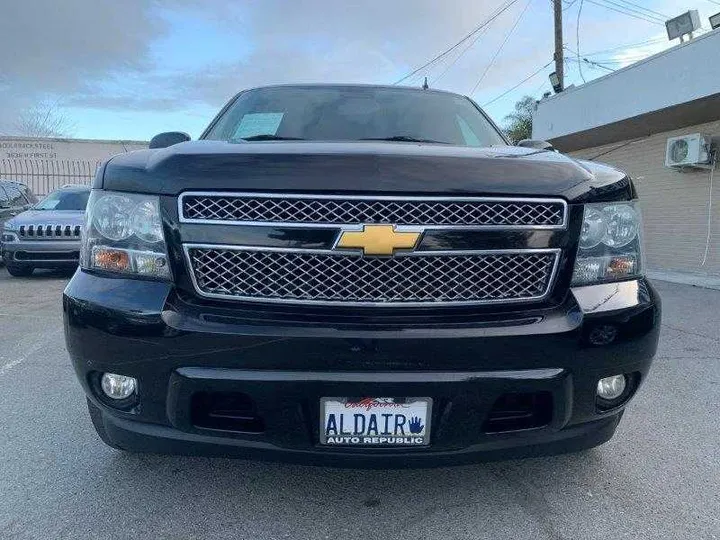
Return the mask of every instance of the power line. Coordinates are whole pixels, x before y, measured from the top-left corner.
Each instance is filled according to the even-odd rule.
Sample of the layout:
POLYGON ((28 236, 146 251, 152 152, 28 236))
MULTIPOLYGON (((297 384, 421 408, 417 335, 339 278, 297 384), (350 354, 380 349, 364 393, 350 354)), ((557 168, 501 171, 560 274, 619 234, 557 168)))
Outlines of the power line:
POLYGON ((470 92, 470 96, 474 93, 484 79, 502 50, 517 27, 529 7, 532 0, 528 0, 525 5, 522 11, 517 18, 515 22, 506 35, 503 41, 488 64, 480 77, 470 92))
POLYGON ((582 66, 580 60, 580 19, 584 2, 584 0, 580 0, 580 4, 577 15, 576 28, 576 41, 577 55, 578 69, 580 76, 584 84, 586 81, 582 72, 582 66))
MULTIPOLYGON (((591 66, 597 67, 613 72, 617 70, 603 65, 607 62, 600 62, 594 61, 589 59, 583 55, 581 60, 591 66)), ((580 56, 578 52, 573 50, 568 47, 563 47, 570 53, 577 56, 578 58, 577 62, 580 63, 580 56)))
POLYGON ((585 0, 591 4, 628 16, 640 20, 661 26, 664 26, 664 23, 659 22, 656 20, 650 19, 631 13, 618 9, 606 4, 600 3, 603 0, 585 0))
POLYGON ((600 50, 585 54, 585 56, 597 56, 602 54, 630 48, 637 47, 644 45, 648 45, 662 42, 667 40, 663 36, 658 38, 654 38, 639 42, 620 46, 608 49, 600 50))
MULTIPOLYGON (((641 56, 631 57, 625 58, 621 60, 607 60, 597 61, 591 60, 584 56, 582 56, 582 61, 588 64, 602 67, 606 69, 610 69, 611 71, 615 71, 619 68, 611 68, 607 66, 612 65, 620 66, 624 64, 632 64, 643 60, 649 57, 647 56, 641 56)), ((574 55, 578 54, 574 51, 566 47, 566 49, 574 55)))
POLYGON ((661 23, 665 22, 660 18, 614 1, 612 0, 600 0, 604 7, 610 8, 613 7, 617 11, 619 11, 627 15, 631 15, 648 22, 661 23))
POLYGON ((460 59, 468 50, 472 48, 479 39, 484 35, 485 35, 490 27, 489 23, 488 25, 483 26, 482 31, 478 32, 474 38, 445 68, 438 77, 433 80, 433 84, 437 83, 460 59))
POLYGON ((664 27, 664 21, 655 17, 651 17, 645 14, 613 2, 610 0, 588 0, 589 2, 609 10, 646 22, 658 25, 664 27))
POLYGON ((602 63, 596 62, 583 57, 582 61, 586 63, 591 67, 595 67, 611 72, 615 72, 616 70, 617 69, 613 68, 607 66, 602 63))
POLYGON ((672 18, 664 14, 645 7, 630 1, 631 0, 617 0, 624 4, 629 4, 627 5, 633 6, 643 11, 656 15, 660 17, 665 20, 672 18))
POLYGON ((394 83, 395 85, 399 84, 423 70, 446 56, 451 52, 470 39, 483 28, 492 22, 513 5, 520 0, 509 0, 503 7, 499 9, 492 15, 459 41, 418 68, 409 73, 394 83))
POLYGON ((617 70, 616 69, 608 67, 600 63, 591 61, 586 58, 582 58, 584 59, 582 60, 592 66, 600 68, 610 72, 614 72, 617 70))
POLYGON ((629 57, 617 60, 603 60, 602 63, 605 64, 610 64, 619 65, 629 63, 635 63, 643 60, 649 57, 647 56, 635 56, 633 57, 629 57))
POLYGON ((643 55, 641 54, 639 55, 634 55, 620 58, 616 59, 602 59, 599 63, 608 64, 624 64, 629 62, 632 63, 638 62, 649 58, 653 54, 647 54, 643 55))
POLYGON ((447 65, 440 75, 433 80, 432 83, 434 85, 454 66, 467 51, 473 47, 482 36, 486 34, 486 33, 490 26, 485 26, 475 37, 460 53, 460 54, 456 56, 454 60, 447 65))
MULTIPOLYGON (((514 0, 503 6, 499 6, 489 17, 469 34, 448 51, 448 52, 455 48, 464 41, 466 41, 475 34, 474 38, 445 68, 442 72, 433 82, 434 83, 441 79, 460 59, 467 51, 473 47, 482 36, 486 34, 492 23, 502 14, 519 0, 514 0)), ((423 67, 427 67, 433 63, 431 61, 423 67)), ((418 69, 424 69, 422 67, 418 69)))
MULTIPOLYGON (((580 25, 582 10, 583 10, 584 0, 580 0, 580 3, 577 14, 576 27, 576 51, 575 51, 578 69, 578 73, 583 82, 586 83, 582 67, 580 48, 580 25)), ((597 63, 594 63, 583 57, 583 61, 590 65, 595 65, 595 66, 611 72, 615 70, 597 63)), ((619 6, 621 5, 611 0, 601 0, 613 5, 619 6)), ((633 5, 637 5, 627 0, 618 0, 626 4, 633 5)), ((633 10, 640 14, 637 10, 633 10)), ((626 8, 630 10, 633 8, 626 8)))
POLYGON ((707 225, 707 231, 705 248, 701 266, 705 266, 709 253, 711 242, 712 232, 713 186, 713 178, 717 163, 717 151, 713 151, 712 166, 709 177, 709 195, 708 202, 707 225))
POLYGON ((647 138, 647 136, 643 136, 638 138, 627 141, 612 148, 604 151, 589 158, 586 159, 589 161, 593 161, 599 157, 607 155, 620 149, 637 142, 643 139, 647 138))
POLYGON ((544 81, 534 90, 533 91, 531 95, 533 95, 534 96, 539 94, 549 83, 550 82, 546 80, 542 80, 544 81))
POLYGON ((658 22, 664 22, 665 20, 662 16, 658 17, 658 16, 640 9, 633 8, 629 3, 624 0, 620 0, 616 1, 612 0, 602 0, 604 3, 609 4, 618 8, 635 14, 641 17, 658 22))
POLYGON ((531 79, 537 75, 543 70, 549 66, 554 62, 552 60, 514 86, 490 101, 485 103, 482 107, 486 107, 497 101, 516 89, 526 82, 531 79))

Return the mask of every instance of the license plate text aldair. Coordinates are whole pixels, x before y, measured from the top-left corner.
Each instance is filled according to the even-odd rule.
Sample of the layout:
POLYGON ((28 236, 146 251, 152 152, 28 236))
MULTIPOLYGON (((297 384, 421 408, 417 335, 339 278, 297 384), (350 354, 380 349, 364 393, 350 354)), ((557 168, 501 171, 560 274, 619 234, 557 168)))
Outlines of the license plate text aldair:
POLYGON ((432 399, 428 398, 364 398, 356 400, 341 398, 323 398, 321 405, 321 443, 331 445, 363 445, 386 446, 400 445, 413 446, 429 444, 429 423, 432 399))

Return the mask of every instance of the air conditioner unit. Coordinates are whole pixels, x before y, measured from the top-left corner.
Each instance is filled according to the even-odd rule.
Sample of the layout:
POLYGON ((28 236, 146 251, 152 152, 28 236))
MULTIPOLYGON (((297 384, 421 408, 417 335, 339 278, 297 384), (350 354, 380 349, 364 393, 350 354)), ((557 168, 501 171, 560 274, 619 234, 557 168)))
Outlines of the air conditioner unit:
POLYGON ((683 168, 694 167, 703 168, 711 162, 711 137, 701 134, 689 134, 682 136, 669 138, 667 141, 666 152, 666 166, 672 168, 683 168))

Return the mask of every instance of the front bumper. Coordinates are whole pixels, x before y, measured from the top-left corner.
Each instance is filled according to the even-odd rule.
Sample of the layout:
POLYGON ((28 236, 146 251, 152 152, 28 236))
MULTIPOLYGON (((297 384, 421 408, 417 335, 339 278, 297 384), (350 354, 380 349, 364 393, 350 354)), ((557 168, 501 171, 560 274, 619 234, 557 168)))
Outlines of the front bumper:
POLYGON ((0 247, 0 254, 6 264, 18 264, 32 266, 38 268, 73 267, 79 264, 80 240, 28 240, 20 239, 10 242, 5 242, 0 247))
POLYGON ((210 455, 227 455, 351 466, 430 466, 576 450, 600 444, 612 436, 625 404, 607 411, 598 409, 595 397, 597 379, 619 373, 631 374, 638 385, 645 379, 656 349, 660 319, 660 300, 645 280, 578 290, 557 307, 476 318, 475 322, 381 327, 371 321, 360 323, 322 323, 312 320, 292 324, 228 315, 233 311, 185 301, 169 284, 97 276, 79 270, 67 287, 64 297, 66 342, 75 370, 91 402, 100 409, 106 434, 119 447, 136 450, 210 455), (433 398, 431 444, 421 448, 390 448, 326 447, 319 445, 319 402, 324 396, 412 396, 433 398), (249 396, 264 428, 253 432, 211 429, 197 423, 194 415, 195 395, 230 392, 249 396), (489 414, 505 394, 539 394, 550 396, 547 421, 529 428, 498 432, 488 429, 489 414), (133 376, 139 380, 138 400, 118 409, 98 391, 97 377, 104 371, 133 376))

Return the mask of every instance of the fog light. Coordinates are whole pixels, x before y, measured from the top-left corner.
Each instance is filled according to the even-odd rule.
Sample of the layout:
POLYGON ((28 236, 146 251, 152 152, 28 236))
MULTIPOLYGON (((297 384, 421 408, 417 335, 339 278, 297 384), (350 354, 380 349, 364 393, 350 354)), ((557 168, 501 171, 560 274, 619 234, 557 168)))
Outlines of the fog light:
POLYGON ((615 375, 598 380, 597 393, 598 397, 609 401, 617 399, 624 393, 627 383, 625 375, 615 375))
POLYGON ((101 387, 105 395, 111 399, 120 400, 128 398, 136 391, 137 385, 136 379, 131 377, 109 373, 103 373, 101 380, 101 387))

